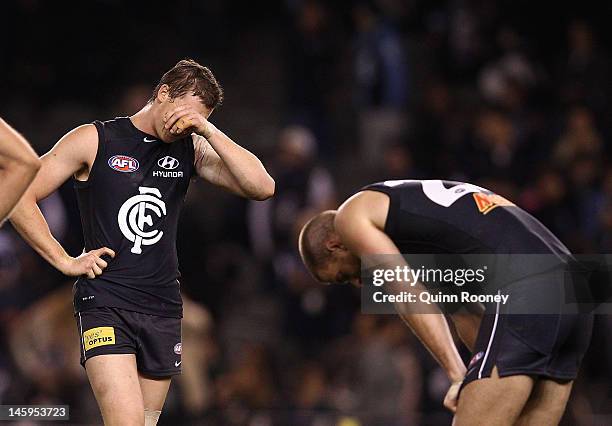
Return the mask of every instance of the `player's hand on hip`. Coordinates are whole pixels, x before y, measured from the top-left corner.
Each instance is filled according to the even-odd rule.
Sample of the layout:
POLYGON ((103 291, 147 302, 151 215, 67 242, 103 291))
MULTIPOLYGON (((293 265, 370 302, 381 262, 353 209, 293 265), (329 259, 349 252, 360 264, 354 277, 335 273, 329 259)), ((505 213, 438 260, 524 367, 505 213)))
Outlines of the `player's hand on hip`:
POLYGON ((181 105, 170 111, 164 119, 165 123, 164 127, 172 134, 177 135, 186 135, 194 132, 206 138, 210 137, 214 131, 214 126, 201 114, 191 107, 186 105, 181 105))
POLYGON ((82 253, 79 257, 71 257, 60 267, 60 271, 66 275, 71 276, 85 276, 88 278, 93 279, 97 276, 101 275, 103 271, 108 265, 106 261, 101 257, 104 255, 108 255, 113 258, 115 255, 114 251, 106 247, 82 253))
POLYGON ((450 386, 448 390, 444 399, 444 406, 452 412, 455 413, 457 408, 459 393, 463 380, 458 381, 454 381, 450 386))

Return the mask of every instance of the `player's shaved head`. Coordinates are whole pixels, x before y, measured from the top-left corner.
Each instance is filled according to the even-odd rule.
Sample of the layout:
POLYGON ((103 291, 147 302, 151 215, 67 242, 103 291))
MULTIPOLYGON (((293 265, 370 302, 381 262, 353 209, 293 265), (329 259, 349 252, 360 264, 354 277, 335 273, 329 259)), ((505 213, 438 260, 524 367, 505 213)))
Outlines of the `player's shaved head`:
POLYGON ((326 244, 335 232, 334 221, 337 211, 333 210, 329 210, 321 213, 309 220, 303 227, 299 236, 299 249, 303 262, 316 278, 321 281, 317 275, 318 270, 325 267, 331 256, 331 252, 327 249, 326 244))

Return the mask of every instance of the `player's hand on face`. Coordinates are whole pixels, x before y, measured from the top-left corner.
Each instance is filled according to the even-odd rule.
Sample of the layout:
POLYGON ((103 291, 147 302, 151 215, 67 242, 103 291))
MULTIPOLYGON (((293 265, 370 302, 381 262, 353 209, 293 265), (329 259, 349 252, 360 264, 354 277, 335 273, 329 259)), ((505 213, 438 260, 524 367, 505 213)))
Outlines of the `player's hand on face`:
POLYGON ((207 138, 212 134, 212 126, 204 116, 189 105, 179 105, 167 113, 164 118, 164 128, 173 135, 180 136, 189 134, 194 132, 207 138))
POLYGON ((461 387, 463 381, 461 379, 460 381, 456 381, 451 384, 446 394, 444 401, 444 406, 452 412, 455 413, 457 408, 458 403, 459 391, 461 387))
POLYGON ((67 262, 60 269, 65 275, 72 276, 85 276, 88 278, 93 279, 97 276, 101 275, 103 271, 108 265, 106 261, 101 257, 104 255, 108 255, 113 258, 115 255, 114 251, 108 248, 105 247, 84 253, 75 258, 69 258, 67 262))

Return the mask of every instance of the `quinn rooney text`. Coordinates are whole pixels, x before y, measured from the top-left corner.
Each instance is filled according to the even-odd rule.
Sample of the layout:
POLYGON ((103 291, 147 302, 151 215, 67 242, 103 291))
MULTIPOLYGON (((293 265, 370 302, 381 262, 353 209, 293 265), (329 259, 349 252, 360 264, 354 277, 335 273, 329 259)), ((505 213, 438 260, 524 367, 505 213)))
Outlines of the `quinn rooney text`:
POLYGON ((388 294, 381 291, 374 292, 372 296, 375 303, 413 303, 420 302, 428 304, 441 303, 497 303, 506 304, 510 295, 498 294, 474 294, 464 291, 459 294, 446 294, 440 293, 434 294, 424 291, 417 294, 406 292, 402 292, 395 294, 388 294))

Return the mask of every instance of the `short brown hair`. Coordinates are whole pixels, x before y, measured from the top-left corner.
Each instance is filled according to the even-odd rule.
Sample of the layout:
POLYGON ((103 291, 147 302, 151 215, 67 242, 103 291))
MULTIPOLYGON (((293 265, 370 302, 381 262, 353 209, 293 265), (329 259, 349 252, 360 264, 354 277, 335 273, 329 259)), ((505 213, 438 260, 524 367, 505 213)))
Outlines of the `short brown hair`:
POLYGON ((300 233, 298 242, 300 254, 304 263, 316 279, 320 281, 320 279, 317 275, 317 270, 324 267, 332 256, 326 248, 326 242, 335 231, 334 225, 334 221, 337 211, 333 210, 329 210, 321 213, 311 219, 305 224, 300 233))
POLYGON ((198 96, 206 107, 213 109, 222 104, 223 100, 223 89, 209 68, 202 65, 192 59, 183 59, 164 74, 155 88, 149 102, 154 102, 162 85, 168 85, 170 98, 176 98, 191 92, 194 96, 198 96))

